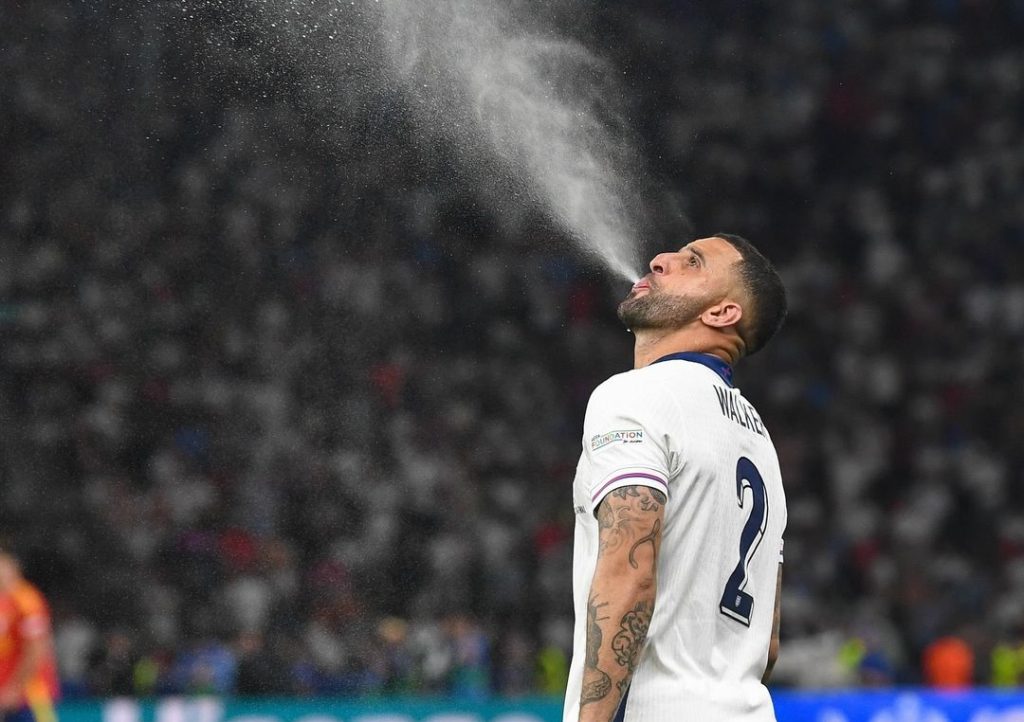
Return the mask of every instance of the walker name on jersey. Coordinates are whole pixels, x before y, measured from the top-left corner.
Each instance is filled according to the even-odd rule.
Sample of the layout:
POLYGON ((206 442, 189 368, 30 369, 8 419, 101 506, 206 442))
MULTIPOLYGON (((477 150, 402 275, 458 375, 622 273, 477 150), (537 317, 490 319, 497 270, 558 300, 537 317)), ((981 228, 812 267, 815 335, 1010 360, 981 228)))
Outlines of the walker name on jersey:
POLYGON ((628 444, 643 443, 644 439, 644 434, 642 429, 632 429, 628 430, 617 430, 593 436, 591 442, 591 449, 594 451, 617 442, 628 444))
POLYGON ((721 411, 723 415, 741 426, 766 438, 768 438, 761 420, 754 409, 748 404, 724 388, 716 385, 714 389, 719 401, 721 411))

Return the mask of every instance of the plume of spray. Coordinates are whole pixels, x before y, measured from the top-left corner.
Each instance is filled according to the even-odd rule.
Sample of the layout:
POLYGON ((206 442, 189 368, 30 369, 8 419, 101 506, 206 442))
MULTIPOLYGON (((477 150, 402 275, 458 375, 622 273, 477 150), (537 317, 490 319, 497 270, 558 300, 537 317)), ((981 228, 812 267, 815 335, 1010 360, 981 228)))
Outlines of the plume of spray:
POLYGON ((577 41, 556 35, 544 23, 545 10, 541 4, 515 0, 377 0, 371 5, 376 12, 390 74, 409 98, 423 130, 445 137, 466 164, 510 177, 517 191, 544 209, 584 252, 626 280, 638 279, 638 241, 642 217, 639 161, 621 108, 623 95, 616 70, 577 41))
POLYGON ((336 142, 340 150, 359 148, 359 157, 384 165, 402 160, 389 157, 388 131, 362 139, 359 116, 399 118, 411 108, 421 147, 438 138, 455 153, 462 171, 498 211, 539 207, 586 255, 622 278, 636 280, 640 244, 652 215, 643 203, 650 200, 632 134, 624 114, 625 98, 617 70, 578 41, 556 33, 558 10, 579 26, 581 4, 573 0, 216 0, 195 0, 182 4, 182 10, 221 26, 220 35, 211 35, 212 46, 225 57, 236 58, 246 73, 276 83, 294 82, 303 89, 307 113, 318 116, 328 142, 336 142), (394 106, 396 97, 404 98, 404 107, 394 106))

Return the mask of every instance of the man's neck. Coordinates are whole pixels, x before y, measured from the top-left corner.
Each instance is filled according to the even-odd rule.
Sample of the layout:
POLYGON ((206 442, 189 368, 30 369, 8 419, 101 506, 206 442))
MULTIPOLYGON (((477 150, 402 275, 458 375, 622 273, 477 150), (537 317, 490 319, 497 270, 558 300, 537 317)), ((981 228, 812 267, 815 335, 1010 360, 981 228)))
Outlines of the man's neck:
POLYGON ((673 353, 685 352, 704 353, 718 358, 731 366, 735 361, 736 349, 723 338, 687 329, 667 331, 653 329, 636 332, 636 339, 634 351, 634 368, 638 369, 649 365, 661 358, 673 353))

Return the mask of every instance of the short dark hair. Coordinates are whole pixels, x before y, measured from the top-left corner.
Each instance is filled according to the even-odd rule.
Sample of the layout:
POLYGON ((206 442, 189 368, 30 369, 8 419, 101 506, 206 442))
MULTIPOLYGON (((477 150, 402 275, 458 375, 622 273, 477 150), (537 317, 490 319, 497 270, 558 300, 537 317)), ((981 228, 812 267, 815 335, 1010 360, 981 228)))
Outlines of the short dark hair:
POLYGON ((780 276, 770 261, 746 239, 735 234, 716 233, 715 237, 728 241, 740 254, 742 259, 739 263, 740 278, 754 304, 750 318, 740 322, 738 330, 746 346, 745 354, 750 355, 763 348, 783 324, 788 310, 786 291, 780 276))

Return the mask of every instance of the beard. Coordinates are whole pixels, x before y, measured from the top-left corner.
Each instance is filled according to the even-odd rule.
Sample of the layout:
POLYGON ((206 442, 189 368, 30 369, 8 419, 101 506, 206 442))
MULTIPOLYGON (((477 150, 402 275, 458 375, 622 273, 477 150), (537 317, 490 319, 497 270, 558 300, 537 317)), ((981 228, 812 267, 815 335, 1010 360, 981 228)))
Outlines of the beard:
POLYGON ((627 297, 618 307, 617 314, 621 322, 632 331, 653 329, 670 330, 684 327, 697 319, 709 304, 708 299, 673 295, 660 292, 652 288, 646 294, 627 297))

